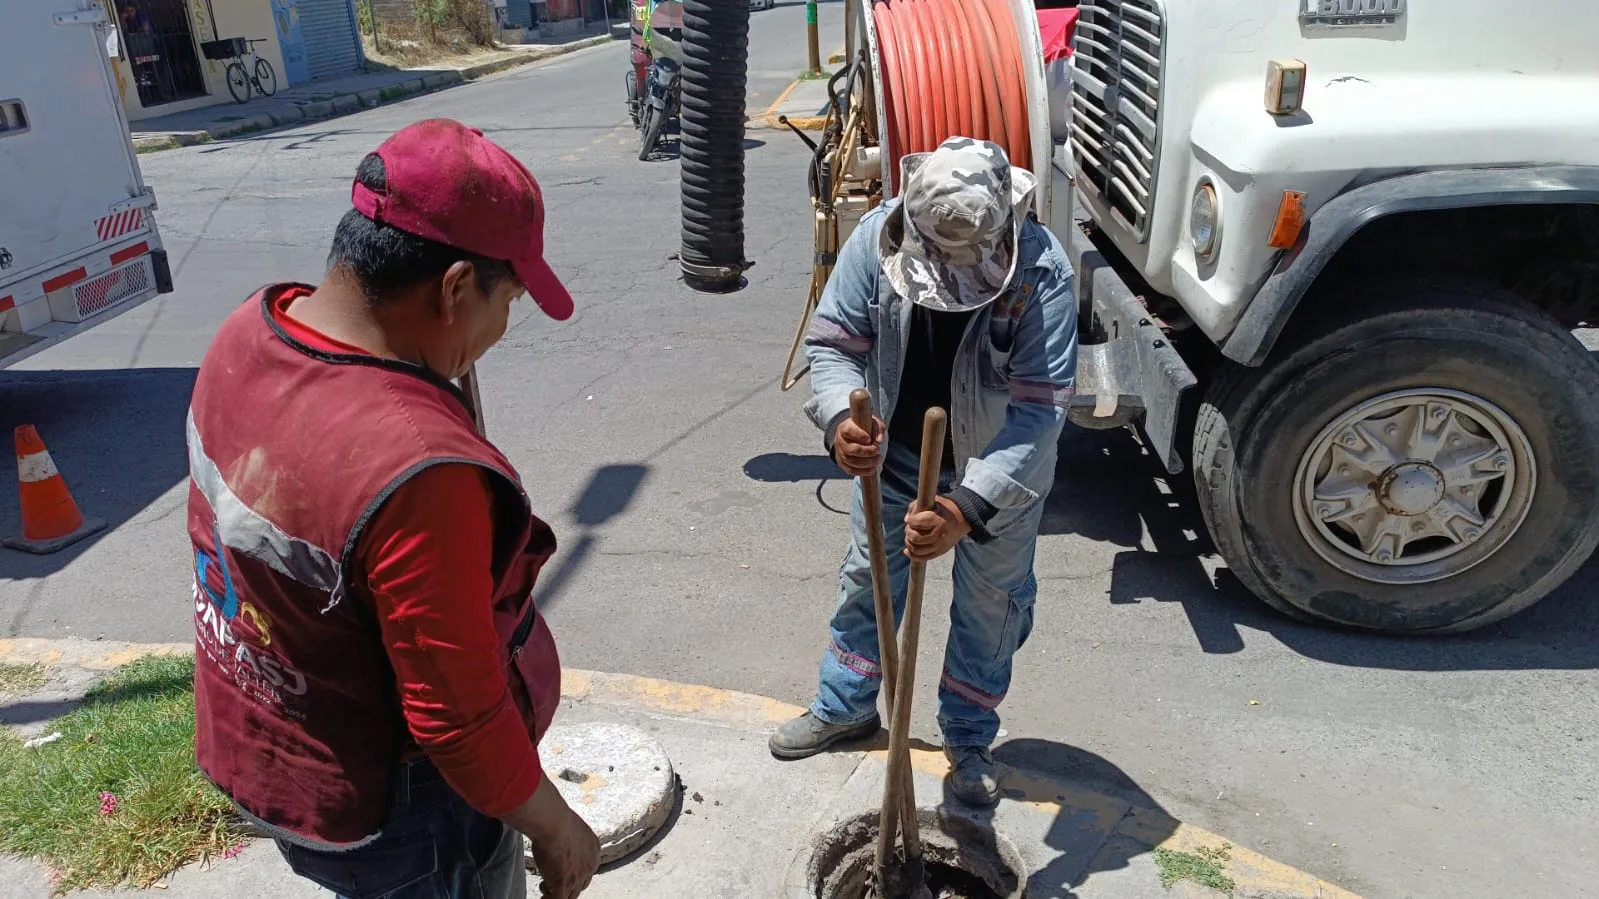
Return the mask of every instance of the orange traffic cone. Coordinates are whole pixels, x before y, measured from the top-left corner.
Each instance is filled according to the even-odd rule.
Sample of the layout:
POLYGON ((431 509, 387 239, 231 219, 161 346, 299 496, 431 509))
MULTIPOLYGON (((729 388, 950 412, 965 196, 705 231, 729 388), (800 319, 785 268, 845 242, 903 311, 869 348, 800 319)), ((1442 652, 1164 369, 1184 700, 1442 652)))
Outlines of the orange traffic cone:
POLYGON ((57 551, 105 528, 106 521, 85 517, 79 509, 34 426, 26 424, 15 429, 15 443, 18 463, 23 534, 3 541, 5 546, 33 553, 44 554, 57 551))

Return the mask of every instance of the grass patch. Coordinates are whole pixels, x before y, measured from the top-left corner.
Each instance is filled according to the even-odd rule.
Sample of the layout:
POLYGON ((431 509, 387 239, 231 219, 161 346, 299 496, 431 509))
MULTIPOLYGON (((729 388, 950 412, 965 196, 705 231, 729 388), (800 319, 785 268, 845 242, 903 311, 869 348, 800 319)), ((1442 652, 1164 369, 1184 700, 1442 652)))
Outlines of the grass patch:
POLYGON ((816 72, 807 70, 803 70, 796 76, 796 80, 801 81, 810 81, 825 80, 831 78, 833 73, 824 68, 816 72))
POLYGON ((33 663, 26 664, 0 663, 0 695, 17 694, 40 688, 46 683, 45 670, 43 664, 33 663))
POLYGON ((1236 890, 1236 882, 1225 875, 1224 865, 1230 858, 1230 843, 1218 847, 1198 847, 1193 854, 1159 847, 1154 850, 1154 858, 1158 868, 1162 886, 1168 889, 1180 881, 1187 880, 1229 895, 1236 890))
POLYGON ((0 734, 0 850, 39 860, 53 870, 55 895, 76 889, 128 885, 144 888, 185 864, 223 853, 240 840, 242 832, 228 800, 202 777, 194 763, 193 657, 179 656, 143 658, 118 670, 90 691, 82 706, 51 724, 64 738, 36 749, 25 749, 16 737, 0 734))

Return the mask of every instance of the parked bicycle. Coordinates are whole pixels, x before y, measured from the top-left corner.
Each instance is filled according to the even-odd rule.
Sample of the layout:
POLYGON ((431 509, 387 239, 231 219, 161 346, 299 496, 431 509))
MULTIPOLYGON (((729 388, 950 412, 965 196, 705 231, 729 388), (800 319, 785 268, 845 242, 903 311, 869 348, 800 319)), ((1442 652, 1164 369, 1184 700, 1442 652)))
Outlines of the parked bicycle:
POLYGON ((276 73, 269 61, 258 56, 254 47, 267 39, 231 38, 205 42, 201 45, 203 54, 207 59, 216 61, 229 60, 226 70, 226 79, 229 91, 237 102, 244 103, 250 99, 253 91, 267 98, 275 94, 277 83, 276 73))

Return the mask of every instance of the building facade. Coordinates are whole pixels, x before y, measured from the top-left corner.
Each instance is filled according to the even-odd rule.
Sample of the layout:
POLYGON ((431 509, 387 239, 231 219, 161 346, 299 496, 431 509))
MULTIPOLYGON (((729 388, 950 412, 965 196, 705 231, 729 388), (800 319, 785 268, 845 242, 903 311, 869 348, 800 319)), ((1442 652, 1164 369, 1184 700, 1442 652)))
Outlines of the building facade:
POLYGON ((107 42, 107 51, 130 122, 209 105, 235 102, 226 80, 227 58, 215 59, 220 42, 235 38, 258 40, 254 52, 273 67, 278 89, 319 79, 336 77, 360 71, 364 64, 354 0, 103 0, 112 18, 114 31, 107 42))

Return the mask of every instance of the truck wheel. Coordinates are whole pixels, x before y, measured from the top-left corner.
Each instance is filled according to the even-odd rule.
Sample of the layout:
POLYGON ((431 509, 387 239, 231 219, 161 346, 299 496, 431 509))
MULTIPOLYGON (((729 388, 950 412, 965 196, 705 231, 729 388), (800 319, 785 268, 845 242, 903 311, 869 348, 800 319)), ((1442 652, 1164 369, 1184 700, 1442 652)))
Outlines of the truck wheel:
POLYGON ((1396 634, 1464 632, 1507 617, 1549 594, 1584 564, 1599 540, 1599 367, 1570 333, 1508 293, 1482 285, 1352 284, 1318 306, 1345 310, 1310 336, 1286 341, 1262 370, 1229 365, 1208 387, 1196 426, 1193 460, 1201 510, 1219 551, 1239 580, 1273 607, 1304 619, 1396 634))

